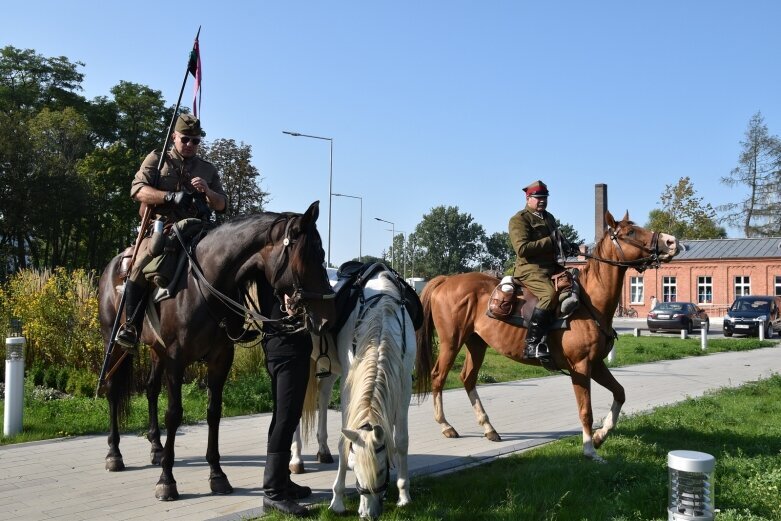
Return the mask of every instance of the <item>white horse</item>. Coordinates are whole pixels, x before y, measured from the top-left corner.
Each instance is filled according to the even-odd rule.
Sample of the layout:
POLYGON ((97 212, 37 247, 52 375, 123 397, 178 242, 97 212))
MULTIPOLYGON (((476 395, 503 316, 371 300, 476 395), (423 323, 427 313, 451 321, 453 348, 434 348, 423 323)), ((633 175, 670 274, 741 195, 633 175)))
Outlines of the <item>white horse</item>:
MULTIPOLYGON (((366 282, 359 300, 336 337, 337 357, 331 356, 331 374, 318 382, 319 411, 318 432, 318 461, 327 462, 329 457, 325 417, 333 383, 341 372, 342 434, 339 444, 339 465, 330 508, 337 513, 345 513, 344 497, 347 468, 353 470, 356 478, 356 488, 360 494, 359 516, 375 519, 381 514, 384 493, 390 481, 390 466, 397 468, 398 507, 410 503, 408 472, 408 410, 412 393, 412 375, 416 362, 427 383, 430 372, 430 360, 416 360, 417 350, 413 323, 402 301, 402 294, 394 273, 380 270, 371 275, 366 282)), ((297 435, 292 448, 291 469, 300 470, 300 439, 297 435)), ((320 356, 320 346, 316 341, 313 351, 313 360, 320 356)), ((312 378, 309 385, 315 385, 312 378)))

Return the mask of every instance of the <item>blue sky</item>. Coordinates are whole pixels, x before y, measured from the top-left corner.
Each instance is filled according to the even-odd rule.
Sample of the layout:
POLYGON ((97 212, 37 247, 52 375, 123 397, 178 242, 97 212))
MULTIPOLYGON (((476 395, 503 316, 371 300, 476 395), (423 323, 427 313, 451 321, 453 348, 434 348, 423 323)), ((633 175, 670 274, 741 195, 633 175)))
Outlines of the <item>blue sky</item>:
MULTIPOLYGON (((645 223, 666 185, 689 175, 699 195, 714 206, 738 199, 744 194, 718 182, 735 167, 749 118, 760 110, 772 134, 781 134, 780 2, 768 1, 528 2, 406 1, 384 2, 232 2, 7 1, 0 19, 0 43, 85 63, 84 96, 106 95, 122 79, 158 88, 171 104, 176 100, 194 35, 199 25, 204 79, 201 115, 208 139, 229 138, 251 145, 263 188, 272 194, 268 209, 302 211, 314 200, 322 201, 319 229, 328 243, 329 142, 284 135, 285 130, 333 138, 333 192, 363 197, 363 253, 379 256, 390 245, 390 227, 373 217, 393 222, 397 232, 410 232, 435 205, 457 206, 491 233, 506 230, 508 218, 523 205, 521 188, 537 178, 546 181, 552 193, 549 209, 563 222, 573 224, 583 239, 594 239, 594 184, 607 183, 611 212, 645 223)), ((330 261, 336 265, 359 254, 359 200, 333 197, 330 261)), ((183 98, 188 105, 192 90, 189 82, 183 98)))

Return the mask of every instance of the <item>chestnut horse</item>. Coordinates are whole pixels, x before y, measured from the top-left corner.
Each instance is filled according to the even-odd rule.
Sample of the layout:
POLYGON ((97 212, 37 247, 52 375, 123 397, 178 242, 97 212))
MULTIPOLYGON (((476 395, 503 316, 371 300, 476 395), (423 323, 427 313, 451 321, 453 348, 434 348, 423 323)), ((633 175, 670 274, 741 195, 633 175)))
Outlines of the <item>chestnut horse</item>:
MULTIPOLYGON (((182 418, 182 384, 185 367, 200 360, 207 365, 208 404, 207 409, 208 437, 206 458, 210 468, 209 482, 212 492, 224 494, 234 491, 219 464, 218 436, 222 407, 223 388, 234 358, 234 342, 242 330, 246 312, 259 321, 270 320, 239 305, 251 285, 257 285, 259 292, 289 295, 310 331, 321 334, 334 318, 333 293, 328 282, 321 240, 315 224, 319 211, 315 201, 305 213, 264 213, 238 218, 213 229, 197 244, 190 260, 190 267, 174 297, 161 302, 158 308, 149 302, 142 342, 151 346, 152 367, 147 390, 150 425, 148 438, 152 444, 152 463, 161 463, 162 473, 155 489, 155 496, 161 500, 175 500, 179 495, 172 471, 176 433, 182 418), (165 446, 161 448, 157 414, 157 399, 164 370, 169 398, 165 419, 167 434, 165 446)), ((106 394, 110 408, 109 452, 106 457, 106 469, 110 471, 124 470, 124 465, 119 446, 119 423, 128 412, 132 373, 132 356, 120 360, 122 350, 115 347, 109 358, 112 364, 120 364, 106 382, 106 394)), ((100 280, 99 312, 102 332, 107 349, 122 286, 119 271, 120 255, 109 263, 100 280)))
MULTIPOLYGON (((582 429, 584 456, 603 462, 596 452, 616 423, 625 398, 624 390, 610 372, 604 360, 612 348, 615 337, 612 322, 627 269, 632 267, 640 271, 670 260, 679 252, 676 238, 667 234, 651 232, 634 224, 627 215, 618 223, 608 211, 605 216, 607 229, 579 276, 581 286, 580 307, 569 317, 569 328, 549 331, 547 337, 552 357, 557 367, 569 371, 577 402, 582 429), (593 433, 593 416, 591 400, 591 379, 612 392, 613 404, 600 429, 593 433)), ((458 434, 445 418, 442 401, 442 392, 446 377, 462 345, 467 347, 466 359, 460 376, 484 434, 491 442, 500 440, 483 407, 476 389, 477 376, 489 345, 508 358, 531 365, 540 365, 539 360, 523 360, 526 330, 486 316, 489 298, 499 279, 480 273, 467 273, 450 276, 437 276, 426 285, 421 297, 424 310, 424 325, 418 332, 418 348, 432 353, 432 338, 435 328, 439 338, 439 354, 431 374, 431 385, 434 407, 434 416, 446 437, 455 438, 458 434)))

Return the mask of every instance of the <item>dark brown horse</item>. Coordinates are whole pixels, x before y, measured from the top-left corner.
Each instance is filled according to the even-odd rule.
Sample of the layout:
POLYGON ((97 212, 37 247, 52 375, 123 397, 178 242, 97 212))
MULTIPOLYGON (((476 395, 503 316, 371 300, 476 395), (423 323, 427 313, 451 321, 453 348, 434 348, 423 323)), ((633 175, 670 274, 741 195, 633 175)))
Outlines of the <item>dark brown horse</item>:
MULTIPOLYGON (((172 471, 176 432, 182 420, 182 384, 185 367, 199 360, 207 365, 208 406, 207 410, 208 438, 206 459, 210 467, 210 488, 215 493, 231 493, 233 489, 219 464, 218 435, 224 385, 234 357, 234 338, 243 330, 244 314, 237 305, 253 282, 264 295, 274 294, 292 296, 292 306, 303 314, 307 328, 314 333, 320 334, 334 318, 333 295, 324 266, 324 254, 315 223, 318 216, 318 203, 314 202, 305 213, 265 213, 239 218, 215 228, 197 244, 189 270, 174 297, 160 303, 156 309, 149 303, 142 341, 151 346, 152 368, 147 387, 150 425, 148 437, 152 443, 152 460, 161 464, 162 472, 154 494, 160 500, 177 500, 178 492, 172 471), (164 448, 160 443, 160 432, 157 423, 157 397, 163 372, 165 372, 169 399, 165 419, 167 434, 164 448)), ((126 357, 106 383, 106 393, 110 407, 109 451, 106 457, 106 469, 112 471, 124 470, 124 465, 119 448, 119 423, 128 411, 132 372, 132 357, 126 357)), ((119 299, 118 290, 121 286, 118 256, 109 263, 100 280, 100 315, 102 333, 107 346, 119 299)), ((121 351, 117 346, 112 354, 112 362, 119 358, 121 351)))
MULTIPOLYGON (((628 214, 618 223, 608 211, 606 215, 607 230, 580 275, 581 291, 580 306, 571 316, 568 328, 550 331, 547 339, 553 359, 558 367, 570 372, 583 431, 583 450, 586 457, 601 461, 595 450, 603 443, 610 430, 614 427, 625 398, 624 389, 613 377, 604 360, 612 348, 614 339, 612 322, 627 269, 631 267, 641 270, 670 260, 679 251, 676 237, 646 230, 629 221, 628 214), (592 379, 612 392, 614 402, 600 429, 592 432, 593 418, 590 384, 592 379)), ((489 297, 499 281, 492 276, 480 273, 467 273, 457 275, 436 277, 425 286, 421 299, 424 307, 424 325, 418 333, 419 348, 431 353, 434 328, 439 336, 439 355, 431 374, 431 386, 434 405, 434 416, 446 437, 458 437, 458 433, 445 419, 442 401, 442 392, 446 377, 462 345, 467 347, 466 359, 460 376, 485 436, 492 441, 500 440, 483 407, 476 389, 477 376, 489 345, 505 356, 525 364, 540 365, 537 360, 522 359, 526 330, 488 317, 486 313, 489 297)))

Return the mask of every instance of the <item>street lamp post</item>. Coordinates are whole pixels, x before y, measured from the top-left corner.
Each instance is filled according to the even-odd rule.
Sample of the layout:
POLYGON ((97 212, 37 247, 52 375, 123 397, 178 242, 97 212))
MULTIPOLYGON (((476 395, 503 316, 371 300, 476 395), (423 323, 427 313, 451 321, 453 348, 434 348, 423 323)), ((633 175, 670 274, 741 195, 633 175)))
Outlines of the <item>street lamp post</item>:
POLYGON ((303 137, 329 141, 330 146, 329 163, 329 197, 328 220, 327 259, 327 265, 331 267, 331 227, 332 205, 332 198, 333 194, 332 191, 333 169, 333 139, 328 137, 324 137, 299 133, 298 132, 282 131, 284 133, 296 137, 303 137))
POLYGON ((376 217, 373 219, 393 225, 392 226, 392 238, 390 250, 391 258, 391 268, 394 268, 393 261, 394 261, 393 248, 393 244, 395 237, 395 224, 396 223, 376 217))
POLYGON ((360 211, 359 232, 359 262, 362 262, 362 197, 358 196, 344 194, 338 193, 334 193, 331 195, 339 197, 344 197, 358 199, 360 203, 360 211))

